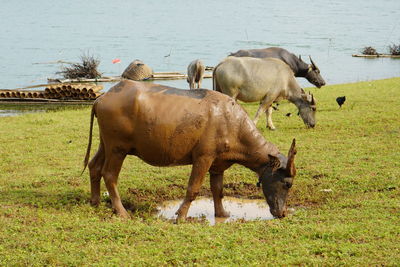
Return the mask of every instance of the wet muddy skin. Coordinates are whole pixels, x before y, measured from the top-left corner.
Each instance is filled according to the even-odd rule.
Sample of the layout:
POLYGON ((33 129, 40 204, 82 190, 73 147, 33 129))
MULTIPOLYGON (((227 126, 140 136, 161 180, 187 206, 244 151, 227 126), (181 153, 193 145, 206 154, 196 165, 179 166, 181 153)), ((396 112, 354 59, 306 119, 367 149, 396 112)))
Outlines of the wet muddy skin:
MULTIPOLYGON (((230 212, 230 217, 226 218, 218 218, 214 217, 214 207, 212 199, 208 198, 199 198, 192 202, 188 214, 188 218, 191 218, 208 221, 211 226, 219 223, 230 222, 240 220, 248 221, 257 220, 269 220, 274 218, 271 214, 268 205, 264 199, 243 199, 231 197, 224 197, 223 202, 226 211, 230 212)), ((158 217, 171 220, 177 219, 175 213, 178 209, 182 201, 183 200, 170 200, 172 201, 167 201, 158 207, 158 217)))

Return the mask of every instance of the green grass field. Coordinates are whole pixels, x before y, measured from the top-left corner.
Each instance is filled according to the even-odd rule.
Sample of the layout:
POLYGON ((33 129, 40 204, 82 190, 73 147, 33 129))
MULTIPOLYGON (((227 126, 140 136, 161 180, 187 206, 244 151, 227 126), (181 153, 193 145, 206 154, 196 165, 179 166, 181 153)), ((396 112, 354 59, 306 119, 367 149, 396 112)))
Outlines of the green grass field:
MULTIPOLYGON (((174 199, 183 197, 191 166, 167 168, 152 167, 133 157, 126 158, 119 180, 121 198, 133 217, 129 220, 122 220, 113 215, 106 196, 99 208, 90 207, 88 200, 90 195, 88 172, 80 176, 88 138, 90 108, 31 114, 0 118, 0 266, 41 266, 46 265, 89 266, 134 266, 185 265, 216 266, 319 265, 382 265, 391 266, 400 265, 400 140, 400 77, 386 80, 311 88, 318 101, 318 123, 315 129, 306 129, 292 104, 284 101, 273 115, 276 131, 265 130, 265 117, 257 124, 264 136, 286 154, 293 137, 297 140, 298 151, 296 161, 297 173, 288 203, 296 212, 281 220, 238 222, 211 226, 204 222, 191 221, 177 225, 154 217, 152 213, 160 202, 166 199, 174 199), (334 99, 346 95, 346 102, 340 110, 334 99), (284 116, 289 112, 293 113, 291 117, 284 116)), ((226 188, 227 195, 262 197, 262 193, 255 186, 257 176, 241 166, 234 166, 225 174, 225 184, 236 184, 235 189, 226 188)), ((245 104, 245 108, 253 118, 258 104, 245 104)), ((96 124, 92 156, 97 148, 98 136, 96 124)), ((207 177, 201 194, 209 194, 209 182, 207 177)))

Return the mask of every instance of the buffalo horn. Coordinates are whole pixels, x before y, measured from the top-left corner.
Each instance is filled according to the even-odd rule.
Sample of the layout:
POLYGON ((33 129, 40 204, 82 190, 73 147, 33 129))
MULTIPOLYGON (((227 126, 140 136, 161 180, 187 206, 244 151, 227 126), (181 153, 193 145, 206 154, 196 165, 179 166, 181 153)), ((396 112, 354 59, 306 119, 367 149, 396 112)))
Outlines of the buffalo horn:
POLYGON ((312 56, 310 56, 309 55, 310 61, 316 70, 317 68, 318 70, 318 68, 314 62, 313 61, 311 57, 312 56))
POLYGON ((288 157, 286 169, 290 177, 294 177, 296 174, 296 169, 294 163, 295 156, 297 152, 296 148, 295 139, 293 139, 291 146, 288 153, 288 157))

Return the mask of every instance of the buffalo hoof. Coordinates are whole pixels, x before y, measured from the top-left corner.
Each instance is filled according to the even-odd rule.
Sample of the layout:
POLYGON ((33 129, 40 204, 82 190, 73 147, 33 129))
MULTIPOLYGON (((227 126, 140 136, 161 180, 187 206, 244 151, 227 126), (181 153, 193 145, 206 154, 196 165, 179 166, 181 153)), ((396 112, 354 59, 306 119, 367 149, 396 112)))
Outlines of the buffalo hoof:
POLYGON ((186 221, 187 216, 179 213, 179 212, 174 213, 178 216, 177 217, 175 221, 175 225, 176 224, 182 223, 186 221))
POLYGON ((120 218, 125 219, 129 219, 130 217, 130 216, 126 210, 122 211, 114 211, 115 214, 120 218))
POLYGON ((119 218, 124 219, 129 219, 130 217, 131 216, 127 213, 120 213, 122 214, 117 214, 119 218))
POLYGON ((268 129, 272 131, 275 131, 277 129, 275 127, 271 127, 267 126, 268 129))
POLYGON ((183 223, 187 220, 185 219, 187 218, 177 217, 175 220, 174 224, 178 224, 183 223))
POLYGON ((100 199, 98 198, 94 198, 96 199, 91 199, 90 202, 91 206, 96 207, 98 207, 100 203, 100 199))
POLYGON ((230 213, 224 210, 221 212, 215 213, 215 217, 225 218, 230 217, 230 213))
POLYGON ((177 216, 176 220, 179 221, 185 221, 186 219, 186 215, 184 215, 178 212, 175 213, 177 216))

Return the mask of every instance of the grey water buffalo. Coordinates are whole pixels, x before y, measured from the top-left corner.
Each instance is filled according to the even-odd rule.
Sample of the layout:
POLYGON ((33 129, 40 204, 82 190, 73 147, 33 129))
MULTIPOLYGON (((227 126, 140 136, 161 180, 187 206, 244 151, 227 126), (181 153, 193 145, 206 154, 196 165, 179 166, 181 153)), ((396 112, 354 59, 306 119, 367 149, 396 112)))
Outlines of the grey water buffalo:
POLYGON ((205 69, 205 67, 201 60, 198 59, 193 61, 188 65, 187 72, 187 81, 189 84, 189 88, 192 89, 197 89, 201 87, 201 83, 204 75, 205 69))
POLYGON ((223 173, 233 164, 238 163, 257 173, 272 214, 278 218, 286 216, 286 200, 296 172, 294 161, 296 150, 294 139, 287 157, 281 154, 275 145, 266 141, 242 108, 232 98, 217 92, 203 89, 191 90, 183 90, 155 84, 125 80, 117 84, 95 101, 91 113, 89 141, 84 162, 84 169, 89 165, 91 188, 91 203, 96 206, 100 201, 100 181, 103 177, 112 202, 113 209, 120 217, 128 217, 128 213, 123 206, 117 188, 117 181, 122 164, 127 155, 135 155, 147 163, 156 166, 193 165, 185 197, 177 213, 177 220, 185 219, 191 203, 198 194, 207 172, 210 172, 210 184, 214 202, 215 216, 222 217, 230 216, 224 209, 221 200, 223 196, 223 173), (94 117, 97 117, 100 135, 100 144, 97 152, 88 165, 91 146, 94 117))
POLYGON ((306 125, 310 127, 314 127, 316 123, 315 115, 316 109, 316 102, 312 94, 306 94, 297 82, 290 67, 281 60, 273 58, 267 58, 263 59, 248 57, 230 57, 225 59, 214 68, 213 73, 213 89, 245 102, 252 102, 261 101, 253 122, 256 124, 262 111, 266 112, 267 120, 267 127, 274 131, 275 127, 272 121, 272 103, 285 98, 297 106, 300 115, 306 125))
POLYGON ((230 54, 230 56, 241 57, 269 58, 276 58, 281 60, 290 66, 296 77, 303 77, 307 79, 311 83, 319 88, 325 85, 325 82, 320 73, 319 69, 310 57, 311 64, 308 64, 303 61, 300 56, 298 57, 292 53, 282 48, 276 47, 272 47, 268 48, 258 49, 240 50, 230 54))

